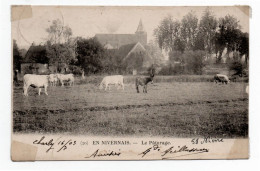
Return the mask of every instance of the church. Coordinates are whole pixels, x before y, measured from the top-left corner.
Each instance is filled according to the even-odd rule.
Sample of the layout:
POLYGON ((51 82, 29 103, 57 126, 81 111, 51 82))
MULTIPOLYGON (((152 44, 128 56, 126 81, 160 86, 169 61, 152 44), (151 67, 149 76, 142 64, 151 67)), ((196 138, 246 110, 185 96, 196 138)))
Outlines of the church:
POLYGON ((136 31, 135 34, 96 34, 95 37, 106 49, 118 49, 122 46, 124 45, 137 43, 140 42, 144 47, 147 43, 147 33, 144 29, 144 27, 142 23, 142 20, 140 20, 136 31))
POLYGON ((132 72, 134 75, 139 72, 146 71, 153 63, 152 57, 150 55, 146 50, 147 44, 147 33, 144 28, 142 21, 140 19, 137 29, 134 34, 96 34, 95 37, 101 44, 106 49, 114 52, 115 55, 120 56, 123 62, 122 65, 125 66, 130 73, 132 72))

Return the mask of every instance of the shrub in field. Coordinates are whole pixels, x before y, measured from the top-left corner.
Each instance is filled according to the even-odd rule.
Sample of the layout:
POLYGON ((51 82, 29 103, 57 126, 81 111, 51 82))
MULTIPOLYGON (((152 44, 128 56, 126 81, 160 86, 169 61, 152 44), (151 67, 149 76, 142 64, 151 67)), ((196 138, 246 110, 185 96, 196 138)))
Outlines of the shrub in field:
POLYGON ((183 53, 178 52, 174 52, 170 53, 170 63, 162 68, 162 69, 159 74, 164 75, 186 74, 195 74, 199 75, 203 74, 203 70, 205 66, 204 57, 205 59, 205 51, 199 50, 195 50, 197 51, 186 51, 183 53))
POLYGON ((163 67, 162 68, 159 73, 161 75, 174 75, 183 74, 184 70, 184 67, 180 64, 169 64, 163 67))
POLYGON ((70 65, 69 68, 70 71, 75 75, 81 75, 82 73, 82 69, 79 67, 74 65, 70 65))
POLYGON ((169 61, 173 62, 176 61, 180 62, 183 61, 182 57, 183 53, 180 51, 173 51, 169 52, 169 61))
POLYGON ((205 66, 204 59, 205 55, 205 51, 197 50, 195 51, 185 51, 183 55, 183 58, 185 62, 185 71, 188 75, 188 73, 193 74, 197 74, 201 75, 203 73, 203 69, 205 66))
POLYGON ((234 72, 233 76, 234 75, 245 76, 247 77, 248 75, 248 71, 245 69, 247 68, 246 64, 241 63, 243 62, 238 61, 234 61, 230 63, 229 66, 229 70, 234 72))

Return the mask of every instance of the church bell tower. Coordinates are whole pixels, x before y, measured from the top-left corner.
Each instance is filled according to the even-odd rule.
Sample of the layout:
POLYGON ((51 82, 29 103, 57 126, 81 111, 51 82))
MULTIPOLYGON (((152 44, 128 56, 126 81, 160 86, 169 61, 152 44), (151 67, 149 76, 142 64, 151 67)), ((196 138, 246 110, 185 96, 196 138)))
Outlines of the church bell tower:
POLYGON ((137 39, 141 44, 146 45, 147 43, 147 32, 145 30, 141 19, 140 18, 139 24, 135 33, 135 34, 137 37, 137 39))

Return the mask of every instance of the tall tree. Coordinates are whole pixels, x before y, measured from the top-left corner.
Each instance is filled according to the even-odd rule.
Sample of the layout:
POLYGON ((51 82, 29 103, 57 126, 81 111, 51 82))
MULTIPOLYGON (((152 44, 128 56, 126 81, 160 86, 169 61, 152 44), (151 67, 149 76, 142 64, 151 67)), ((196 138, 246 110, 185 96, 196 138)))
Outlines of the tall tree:
POLYGON ((183 18, 181 22, 181 35, 182 39, 185 43, 186 50, 193 50, 195 45, 195 39, 197 35, 198 31, 198 20, 197 16, 194 15, 192 11, 183 17, 183 18))
POLYGON ((239 45, 238 50, 240 52, 241 58, 244 54, 245 56, 245 63, 248 64, 249 54, 249 37, 248 33, 242 33, 240 39, 241 40, 239 45))
POLYGON ((215 40, 215 47, 214 45, 215 49, 216 59, 216 63, 220 63, 222 59, 222 55, 224 50, 226 46, 226 43, 225 38, 222 32, 220 31, 221 32, 217 32, 215 35, 214 42, 215 40))
POLYGON ((70 27, 66 26, 64 26, 64 24, 58 19, 52 21, 52 25, 48 28, 45 30, 48 32, 49 40, 51 43, 52 44, 58 44, 68 42, 69 39, 72 35, 72 31, 70 27))
POLYGON ((49 63, 58 67, 58 69, 64 65, 69 64, 74 58, 75 60, 75 44, 74 44, 72 39, 71 38, 72 34, 72 30, 68 26, 64 26, 64 25, 58 18, 57 20, 53 20, 53 21, 49 28, 46 29, 49 39, 47 42, 47 48, 46 46, 47 52, 47 56, 49 59, 49 63))
MULTIPOLYGON (((199 29, 200 31, 199 38, 204 41, 200 43, 203 45, 206 51, 206 57, 208 57, 212 54, 214 49, 215 37, 217 26, 217 20, 214 16, 213 12, 208 8, 204 11, 204 12, 199 24, 199 29)), ((202 50, 201 48, 200 50, 202 50)))
POLYGON ((181 37, 181 24, 180 22, 176 20, 175 22, 172 17, 172 16, 169 15, 161 21, 159 26, 154 30, 154 35, 158 44, 161 49, 164 49, 168 51, 173 51, 175 47, 176 40, 181 37))
POLYGON ((226 45, 227 51, 227 55, 229 58, 229 53, 235 49, 237 48, 235 47, 238 36, 241 26, 239 25, 239 21, 234 17, 230 15, 228 15, 224 17, 219 19, 219 29, 220 35, 224 37, 223 39, 224 39, 226 45))

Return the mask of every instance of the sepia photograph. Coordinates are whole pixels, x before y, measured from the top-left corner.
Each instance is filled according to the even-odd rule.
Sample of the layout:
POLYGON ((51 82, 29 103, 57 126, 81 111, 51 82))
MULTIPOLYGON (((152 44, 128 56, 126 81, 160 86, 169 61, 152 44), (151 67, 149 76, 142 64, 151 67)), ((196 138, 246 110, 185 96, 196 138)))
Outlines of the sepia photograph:
POLYGON ((249 159, 249 28, 250 6, 108 6, 39 6, 13 5, 11 9, 12 75, 12 134, 11 155, 12 161, 59 160, 144 160, 201 159, 249 159))

